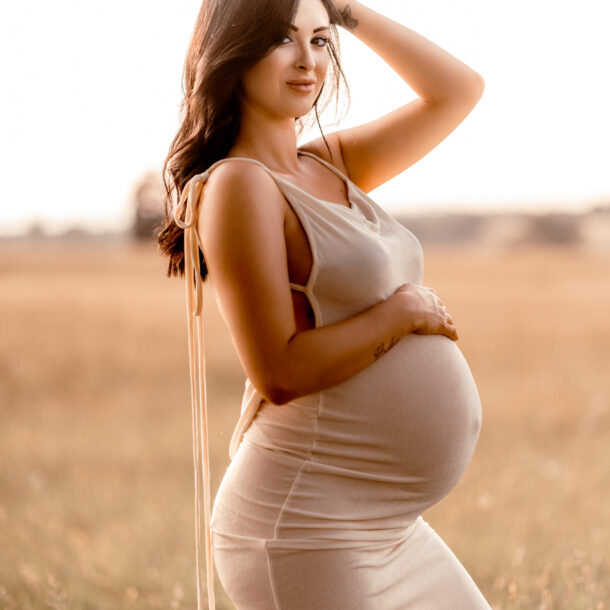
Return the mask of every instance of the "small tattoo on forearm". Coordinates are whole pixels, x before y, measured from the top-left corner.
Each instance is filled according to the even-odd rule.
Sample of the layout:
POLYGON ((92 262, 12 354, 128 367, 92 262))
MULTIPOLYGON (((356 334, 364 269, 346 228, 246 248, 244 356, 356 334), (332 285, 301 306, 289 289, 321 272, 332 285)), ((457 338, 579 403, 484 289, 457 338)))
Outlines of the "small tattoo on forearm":
POLYGON ((383 343, 376 348, 374 354, 376 360, 378 360, 382 355, 386 353, 394 346, 398 343, 400 337, 396 337, 392 336, 389 346, 386 347, 385 343, 383 343))
POLYGON ((358 24, 358 20, 353 18, 351 12, 351 8, 348 4, 341 12, 341 16, 343 21, 342 25, 350 30, 354 30, 358 24))

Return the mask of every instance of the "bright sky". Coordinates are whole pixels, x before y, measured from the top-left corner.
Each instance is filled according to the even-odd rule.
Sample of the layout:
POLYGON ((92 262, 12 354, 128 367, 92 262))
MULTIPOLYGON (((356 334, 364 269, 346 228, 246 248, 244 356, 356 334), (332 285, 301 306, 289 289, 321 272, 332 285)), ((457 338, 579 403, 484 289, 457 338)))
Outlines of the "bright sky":
MULTIPOLYGON (((0 4, 0 160, 1 166, 0 233, 18 232, 37 220, 53 231, 76 225, 92 229, 122 229, 132 220, 128 203, 132 184, 145 170, 160 168, 177 127, 181 69, 200 0, 107 0, 103 3, 78 0, 23 0, 0 4)), ((610 201, 610 80, 608 76, 610 6, 606 0, 516 0, 511 3, 476 0, 362 0, 367 5, 427 37, 478 71, 486 80, 486 90, 476 109, 448 138, 416 165, 370 194, 391 211, 409 212, 464 210, 579 210, 610 201)), ((343 63, 352 91, 352 108, 340 128, 368 121, 413 99, 415 94, 396 74, 351 34, 343 32, 343 63)))

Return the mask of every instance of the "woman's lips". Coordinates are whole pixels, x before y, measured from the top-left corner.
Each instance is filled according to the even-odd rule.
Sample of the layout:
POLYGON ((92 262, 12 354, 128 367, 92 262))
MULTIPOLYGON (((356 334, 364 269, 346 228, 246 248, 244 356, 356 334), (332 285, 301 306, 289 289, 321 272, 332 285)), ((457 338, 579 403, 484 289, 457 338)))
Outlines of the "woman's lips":
POLYGON ((293 90, 305 93, 308 93, 313 91, 315 87, 315 83, 289 83, 291 82, 287 83, 293 90))

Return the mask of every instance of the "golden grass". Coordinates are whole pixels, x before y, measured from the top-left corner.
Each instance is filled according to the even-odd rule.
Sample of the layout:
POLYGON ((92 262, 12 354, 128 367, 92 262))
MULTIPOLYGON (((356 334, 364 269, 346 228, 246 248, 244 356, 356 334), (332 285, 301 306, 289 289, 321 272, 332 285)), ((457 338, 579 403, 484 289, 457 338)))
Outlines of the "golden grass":
MULTIPOLYGON (((152 246, 3 246, 0 255, 0 609, 195 608, 193 475, 183 282, 164 278, 164 265, 152 246)), ((469 570, 495 609, 610 609, 610 311, 610 255, 574 250, 483 251, 426 249, 426 284, 436 288, 457 322, 461 347, 471 366, 483 401, 484 419, 479 446, 464 478, 450 495, 425 515, 469 570)), ((228 443, 238 413, 244 378, 210 292, 206 319, 213 488, 217 486, 228 463, 228 443)), ((233 608, 217 580, 218 608, 233 608)))

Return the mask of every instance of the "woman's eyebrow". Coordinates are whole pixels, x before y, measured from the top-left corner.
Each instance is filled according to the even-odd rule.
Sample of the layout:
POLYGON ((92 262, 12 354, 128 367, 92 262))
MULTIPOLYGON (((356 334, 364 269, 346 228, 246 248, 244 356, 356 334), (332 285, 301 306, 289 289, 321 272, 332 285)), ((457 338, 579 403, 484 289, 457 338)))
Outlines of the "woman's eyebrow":
MULTIPOLYGON (((329 27, 327 26, 321 26, 316 28, 312 31, 315 33, 322 30, 327 29, 328 31, 329 27)), ((298 31, 299 29, 298 27, 292 24, 290 24, 289 27, 295 31, 298 31)))

